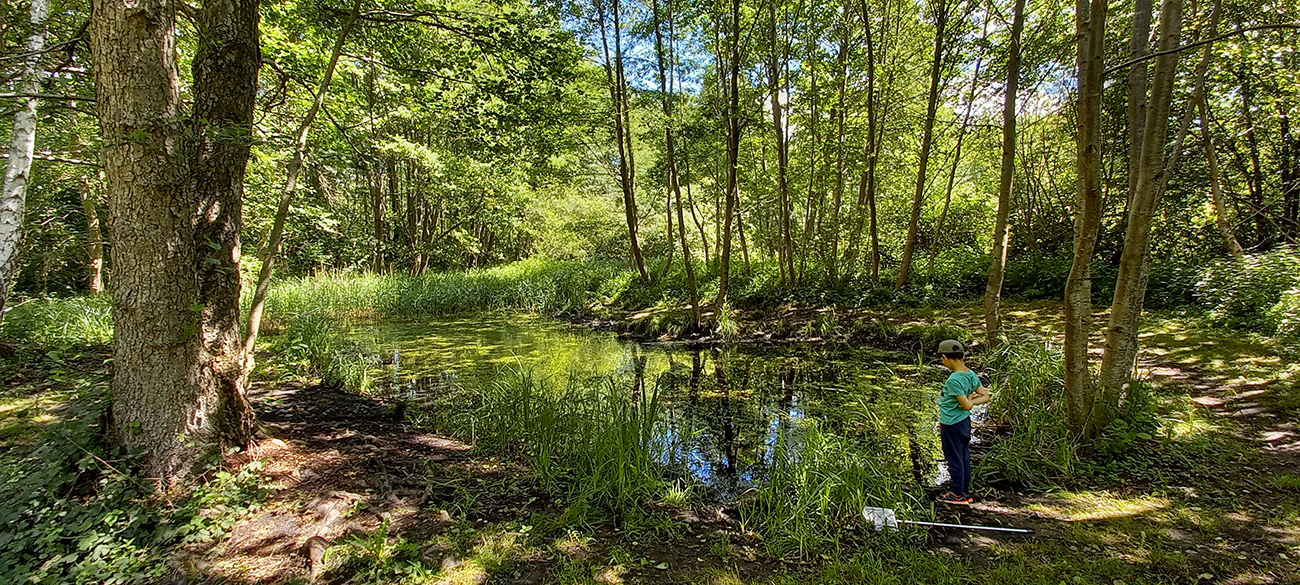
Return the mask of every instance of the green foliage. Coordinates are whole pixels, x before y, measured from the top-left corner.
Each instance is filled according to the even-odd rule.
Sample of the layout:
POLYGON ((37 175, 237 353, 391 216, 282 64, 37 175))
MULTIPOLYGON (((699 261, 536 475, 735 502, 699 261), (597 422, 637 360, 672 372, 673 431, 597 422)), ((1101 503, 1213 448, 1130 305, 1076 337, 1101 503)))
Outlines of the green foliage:
POLYGON ((13 583, 155 583, 172 570, 165 561, 178 544, 213 541, 232 530, 239 517, 259 507, 266 493, 259 465, 250 465, 235 473, 219 470, 180 503, 163 500, 132 469, 142 454, 104 446, 97 440, 103 433, 97 426, 108 404, 103 391, 75 399, 65 412, 65 420, 50 426, 33 451, 23 458, 10 453, 0 463, 0 520, 7 528, 0 536, 0 580, 13 583))
POLYGON ((1207 310, 1212 321, 1220 325, 1294 337, 1300 336, 1300 311, 1295 310, 1300 307, 1300 249, 1283 247, 1265 253, 1248 255, 1240 259, 1225 259, 1214 263, 1207 268, 1196 287, 1196 299, 1207 310))
POLYGON ((818 422, 804 420, 798 442, 783 432, 775 447, 771 472, 767 480, 754 491, 752 499, 743 503, 741 511, 742 527, 761 532, 767 552, 778 558, 811 558, 829 551, 839 550, 857 533, 865 529, 857 521, 864 506, 906 507, 904 497, 909 492, 903 487, 910 482, 899 466, 884 460, 891 454, 888 446, 882 445, 865 455, 843 439, 823 429, 818 422))
POLYGON ((601 510, 623 513, 640 504, 655 500, 668 489, 661 466, 663 446, 656 439, 655 426, 662 407, 657 387, 620 383, 630 381, 606 378, 586 380, 571 378, 565 384, 537 378, 529 371, 508 372, 500 382, 478 391, 469 417, 460 412, 442 418, 432 414, 424 421, 439 428, 476 441, 476 445, 494 452, 523 455, 546 488, 601 510))
POLYGON ((612 264, 531 259, 491 268, 441 273, 428 273, 423 276, 331 274, 278 281, 273 287, 267 303, 267 319, 283 321, 302 314, 314 313, 339 318, 353 316, 416 316, 511 308, 538 312, 587 311, 596 291, 625 270, 612 264))
POLYGON ((990 382, 994 398, 989 407, 989 422, 999 430, 999 437, 974 472, 981 482, 1007 480, 1042 486, 1054 485, 1056 481, 1073 473, 1077 465, 1075 445, 1070 438, 1066 424, 1066 408, 1064 395, 1063 356, 1059 347, 1027 338, 1020 341, 1004 344, 981 358, 991 367, 990 382))

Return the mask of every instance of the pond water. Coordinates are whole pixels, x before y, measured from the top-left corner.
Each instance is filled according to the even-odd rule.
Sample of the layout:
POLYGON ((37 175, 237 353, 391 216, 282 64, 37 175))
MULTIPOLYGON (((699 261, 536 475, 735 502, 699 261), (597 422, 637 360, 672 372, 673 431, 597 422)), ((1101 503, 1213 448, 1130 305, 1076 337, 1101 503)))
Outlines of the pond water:
POLYGON ((419 321, 352 323, 346 335, 371 360, 381 393, 421 403, 495 383, 511 371, 530 371, 533 376, 562 383, 571 378, 607 378, 628 387, 656 388, 663 405, 661 425, 667 468, 706 485, 712 498, 726 501, 764 479, 779 439, 797 442, 809 422, 816 421, 824 432, 835 433, 866 454, 890 445, 897 465, 906 467, 918 483, 931 484, 943 480, 936 428, 938 390, 948 371, 931 358, 920 360, 917 355, 860 346, 818 344, 738 345, 707 347, 627 341, 610 332, 593 331, 539 316, 508 313, 487 313, 419 321))

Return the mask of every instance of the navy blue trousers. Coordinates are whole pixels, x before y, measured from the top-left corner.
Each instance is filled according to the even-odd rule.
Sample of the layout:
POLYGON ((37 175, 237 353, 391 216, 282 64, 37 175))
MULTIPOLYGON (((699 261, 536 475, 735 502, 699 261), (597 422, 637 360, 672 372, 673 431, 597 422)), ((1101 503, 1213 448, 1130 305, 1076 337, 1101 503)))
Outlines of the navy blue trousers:
POLYGON ((971 467, 969 445, 971 434, 971 422, 969 417, 952 425, 940 424, 940 432, 942 448, 951 478, 951 491, 955 494, 961 496, 967 495, 971 479, 971 467))

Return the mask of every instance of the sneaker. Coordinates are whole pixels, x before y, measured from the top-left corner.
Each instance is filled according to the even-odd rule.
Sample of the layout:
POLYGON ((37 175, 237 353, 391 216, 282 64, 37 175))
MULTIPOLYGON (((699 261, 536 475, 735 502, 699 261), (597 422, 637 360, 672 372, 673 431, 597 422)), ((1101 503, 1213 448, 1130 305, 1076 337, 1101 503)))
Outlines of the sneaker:
POLYGON ((974 500, 968 495, 958 495, 951 492, 948 492, 936 498, 941 502, 958 505, 968 505, 974 500))

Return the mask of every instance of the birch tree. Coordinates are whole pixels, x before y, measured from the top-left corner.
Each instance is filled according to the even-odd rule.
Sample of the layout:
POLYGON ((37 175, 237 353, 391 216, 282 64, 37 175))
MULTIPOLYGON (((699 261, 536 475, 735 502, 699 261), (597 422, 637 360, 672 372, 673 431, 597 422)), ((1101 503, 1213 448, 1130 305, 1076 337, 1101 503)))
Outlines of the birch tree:
POLYGON ((2 321, 16 266, 21 239, 27 188, 34 151, 36 128, 36 113, 41 85, 41 57, 45 48, 46 24, 50 9, 50 0, 31 0, 29 19, 31 31, 25 46, 26 52, 23 61, 21 79, 17 86, 21 106, 14 114, 11 141, 2 192, 0 192, 0 321, 2 321))

